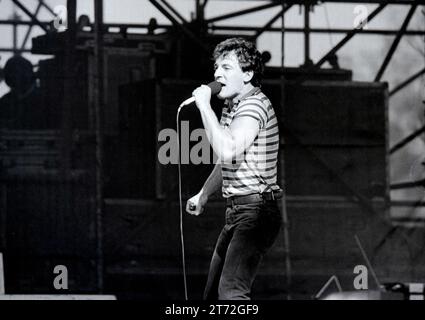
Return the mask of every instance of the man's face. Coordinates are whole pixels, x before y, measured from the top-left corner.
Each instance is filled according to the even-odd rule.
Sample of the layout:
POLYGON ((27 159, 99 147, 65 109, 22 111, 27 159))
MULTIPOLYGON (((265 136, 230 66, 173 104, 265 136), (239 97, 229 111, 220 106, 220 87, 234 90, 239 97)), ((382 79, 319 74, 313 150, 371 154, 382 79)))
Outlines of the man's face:
POLYGON ((241 94, 244 87, 246 83, 250 81, 252 77, 248 72, 243 72, 239 64, 238 59, 235 53, 232 51, 223 56, 223 55, 216 59, 214 67, 215 67, 215 71, 214 76, 215 80, 222 84, 222 88, 218 96, 219 98, 224 99, 232 99, 236 97, 241 94))

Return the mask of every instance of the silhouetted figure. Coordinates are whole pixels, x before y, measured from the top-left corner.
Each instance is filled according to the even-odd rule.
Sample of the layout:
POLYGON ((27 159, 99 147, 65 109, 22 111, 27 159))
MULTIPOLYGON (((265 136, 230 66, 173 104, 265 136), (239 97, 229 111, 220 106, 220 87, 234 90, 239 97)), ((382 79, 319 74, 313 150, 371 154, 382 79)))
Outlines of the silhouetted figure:
POLYGON ((269 51, 265 51, 261 53, 261 55, 263 62, 264 65, 268 63, 268 61, 269 63, 272 57, 270 52, 269 51))
POLYGON ((331 55, 330 55, 328 59, 327 59, 329 63, 333 69, 340 69, 340 67, 338 61, 338 56, 334 54, 333 54, 331 55))
POLYGON ((45 111, 39 89, 37 86, 36 79, 32 64, 27 60, 19 55, 15 55, 7 61, 4 70, 4 78, 6 83, 10 88, 9 92, 0 98, 0 127, 3 128, 20 130, 43 129, 48 128, 48 115, 45 111))
POLYGON ((84 27, 86 27, 90 26, 90 20, 88 16, 86 15, 81 15, 78 19, 77 26, 77 30, 82 31, 84 30, 84 27))
POLYGON ((148 28, 148 33, 149 35, 153 35, 154 34, 155 30, 157 27, 158 26, 157 21, 155 18, 151 18, 149 21, 148 28))

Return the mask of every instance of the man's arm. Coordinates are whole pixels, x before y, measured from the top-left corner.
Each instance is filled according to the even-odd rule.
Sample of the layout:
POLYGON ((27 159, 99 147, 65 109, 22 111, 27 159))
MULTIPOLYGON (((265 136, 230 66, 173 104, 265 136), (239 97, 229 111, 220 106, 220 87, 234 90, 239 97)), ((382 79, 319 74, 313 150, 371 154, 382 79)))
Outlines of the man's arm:
POLYGON ((207 137, 213 149, 220 159, 225 162, 230 162, 235 158, 242 154, 253 142, 258 134, 260 129, 258 120, 248 117, 242 117, 234 119, 229 128, 222 128, 210 104, 211 90, 208 86, 201 86, 193 92, 196 100, 197 106, 200 111, 207 137))
POLYGON ((213 171, 211 173, 205 182, 201 190, 202 193, 204 197, 205 197, 207 201, 209 197, 221 188, 222 184, 222 178, 221 167, 220 163, 217 163, 214 167, 213 171))
POLYGON ((186 211, 191 214, 198 215, 204 211, 204 208, 210 196, 218 190, 219 190, 222 184, 222 180, 221 167, 220 163, 217 163, 209 176, 203 186, 199 193, 188 200, 186 206, 186 211))

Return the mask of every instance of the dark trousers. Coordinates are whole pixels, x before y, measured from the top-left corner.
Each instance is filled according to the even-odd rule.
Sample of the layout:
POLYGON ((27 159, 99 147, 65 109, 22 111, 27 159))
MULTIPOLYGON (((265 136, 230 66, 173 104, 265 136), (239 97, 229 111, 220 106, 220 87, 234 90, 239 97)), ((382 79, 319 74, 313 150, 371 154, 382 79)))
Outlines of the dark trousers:
POLYGON ((249 300, 252 286, 257 270, 262 258, 266 252, 273 244, 279 232, 282 220, 277 204, 277 200, 271 200, 241 205, 227 206, 226 211, 226 223, 221 232, 217 241, 211 262, 207 282, 204 293, 204 299, 209 300, 249 300))

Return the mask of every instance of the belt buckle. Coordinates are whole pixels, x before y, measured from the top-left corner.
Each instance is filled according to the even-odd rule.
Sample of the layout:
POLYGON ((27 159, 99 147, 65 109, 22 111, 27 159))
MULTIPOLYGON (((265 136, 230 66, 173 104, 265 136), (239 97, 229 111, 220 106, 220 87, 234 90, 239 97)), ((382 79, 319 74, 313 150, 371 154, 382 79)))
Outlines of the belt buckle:
POLYGON ((271 193, 272 199, 273 200, 275 200, 274 194, 273 190, 271 193))

